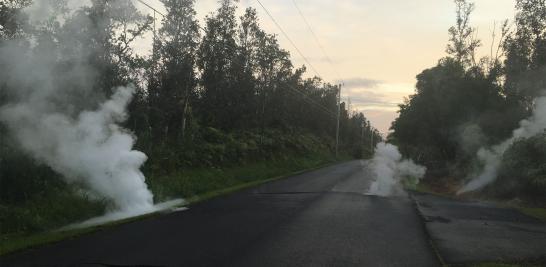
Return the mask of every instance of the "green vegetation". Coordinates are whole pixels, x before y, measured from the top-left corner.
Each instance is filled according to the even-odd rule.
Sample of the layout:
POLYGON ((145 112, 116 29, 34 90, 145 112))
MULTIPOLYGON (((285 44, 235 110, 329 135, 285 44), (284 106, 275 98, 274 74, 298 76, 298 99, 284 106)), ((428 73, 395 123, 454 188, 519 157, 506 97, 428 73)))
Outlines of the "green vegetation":
MULTIPOLYGON (((189 205, 271 181, 336 162, 334 158, 329 155, 311 155, 264 162, 253 163, 242 166, 236 166, 213 170, 205 169, 176 174, 159 178, 153 177, 150 181, 151 189, 159 199, 167 200, 173 197, 187 196, 185 205, 189 205), (200 186, 193 186, 196 182, 200 186)), ((0 255, 31 247, 37 246, 70 238, 111 227, 117 225, 154 216, 154 214, 146 215, 87 228, 61 231, 48 231, 73 222, 102 214, 104 211, 102 203, 72 195, 71 199, 63 199, 63 196, 50 196, 49 198, 58 201, 76 201, 84 204, 75 203, 73 212, 59 212, 55 210, 65 207, 67 202, 54 203, 49 202, 43 203, 36 202, 33 207, 37 210, 27 211, 28 207, 19 208, 28 213, 30 217, 13 217, 5 216, 1 222, 4 229, 0 237, 0 255), (22 228, 21 224, 28 225, 35 225, 38 227, 32 231, 27 228, 22 228), (74 214, 72 218, 65 218, 66 214, 74 214), (88 207, 96 205, 95 211, 88 207), (58 217, 62 220, 54 220, 58 217), (19 229, 18 233, 13 229, 19 229)), ((5 207, 6 215, 12 214, 20 210, 12 207, 5 207)))
MULTIPOLYGON (((306 78, 306 66, 294 67, 288 52, 280 47, 275 35, 265 32, 261 27, 255 10, 249 7, 240 18, 236 16, 238 2, 230 0, 220 1, 218 9, 206 17, 204 25, 199 25, 194 8, 194 0, 164 0, 165 13, 152 45, 154 53, 149 56, 141 56, 133 49, 135 41, 152 32, 153 19, 140 13, 130 0, 96 0, 73 11, 64 0, 51 2, 51 17, 31 22, 24 9, 33 2, 25 0, 0 1, 0 48, 15 48, 26 56, 14 60, 31 60, 45 53, 55 55, 47 66, 56 80, 52 86, 55 92, 48 101, 53 111, 75 120, 83 111, 94 110, 113 94, 116 87, 134 84, 137 92, 128 109, 127 120, 123 126, 136 137, 135 148, 149 156, 142 170, 156 202, 177 198, 197 201, 257 184, 272 178, 333 161, 339 86, 325 82, 318 77, 306 78), (69 76, 67 69, 77 69, 81 65, 83 78, 69 76)), ((23 148, 21 139, 13 133, 15 127, 0 118, 0 236, 2 251, 8 251, 73 235, 73 232, 47 233, 53 229, 102 214, 113 208, 113 204, 89 186, 61 176, 42 158, 23 148)), ((345 103, 340 103, 339 110, 340 153, 358 158, 370 156, 363 146, 369 147, 372 137, 378 143, 382 138, 362 113, 351 111, 345 103)), ((0 84, 0 108, 31 97, 26 93, 37 90, 34 84, 16 85, 8 82, 3 75, 0 84)), ((54 143, 48 153, 57 153, 54 143)))
POLYGON ((546 206, 546 131, 544 133, 530 138, 517 140, 505 153, 502 160, 502 167, 500 171, 500 176, 496 186, 489 189, 495 194, 494 195, 502 196, 506 198, 511 198, 519 196, 524 197, 528 195, 544 196, 541 202, 546 206))
POLYGON ((218 169, 198 169, 187 171, 176 172, 166 176, 154 177, 150 179, 149 186, 159 201, 171 199, 177 196, 184 196, 191 199, 191 198, 212 192, 221 191, 227 188, 231 188, 246 184, 264 180, 281 175, 318 166, 334 160, 331 156, 325 155, 312 155, 314 156, 300 158, 292 157, 285 159, 260 162, 218 169))
MULTIPOLYGON (((546 82, 546 3, 541 0, 516 0, 514 26, 506 20, 495 34, 498 43, 491 44, 491 55, 478 59, 476 49, 483 44, 475 38, 477 29, 471 26, 471 15, 475 5, 469 0, 455 0, 457 11, 456 23, 449 31, 450 38, 447 48, 448 56, 439 60, 437 65, 417 75, 416 92, 400 105, 399 116, 392 124, 392 133, 387 139, 399 146, 401 153, 428 167, 428 174, 424 181, 434 191, 438 190, 442 193, 455 193, 466 178, 475 174, 483 167, 478 156, 480 149, 498 145, 512 136, 514 130, 520 127, 520 121, 530 116, 534 107, 534 99, 543 95, 546 82)), ((544 205, 546 193, 546 141, 544 133, 530 139, 516 141, 504 154, 498 180, 484 191, 488 196, 496 198, 518 198, 544 205)))
POLYGON ((523 213, 530 216, 541 220, 545 222, 546 222, 546 208, 536 208, 522 207, 517 208, 523 213))

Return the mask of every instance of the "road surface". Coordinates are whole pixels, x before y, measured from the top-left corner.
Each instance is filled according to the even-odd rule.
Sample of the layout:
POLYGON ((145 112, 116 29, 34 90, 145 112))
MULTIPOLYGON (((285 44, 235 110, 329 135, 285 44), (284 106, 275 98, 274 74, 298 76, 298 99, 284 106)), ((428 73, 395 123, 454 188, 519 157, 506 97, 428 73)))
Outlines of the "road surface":
POLYGON ((416 202, 419 211, 426 223, 426 229, 445 263, 454 265, 472 262, 494 262, 530 260, 542 259, 538 265, 546 267, 546 225, 537 219, 526 216, 518 211, 504 207, 500 207, 494 203, 466 200, 458 200, 426 194, 414 193, 412 197, 416 202))
POLYGON ((123 225, 37 249, 7 256, 0 260, 0 266, 209 266, 438 266, 439 262, 431 246, 421 219, 412 200, 408 197, 397 197, 387 198, 365 195, 371 180, 364 162, 352 161, 280 180, 192 206, 186 210, 123 225))

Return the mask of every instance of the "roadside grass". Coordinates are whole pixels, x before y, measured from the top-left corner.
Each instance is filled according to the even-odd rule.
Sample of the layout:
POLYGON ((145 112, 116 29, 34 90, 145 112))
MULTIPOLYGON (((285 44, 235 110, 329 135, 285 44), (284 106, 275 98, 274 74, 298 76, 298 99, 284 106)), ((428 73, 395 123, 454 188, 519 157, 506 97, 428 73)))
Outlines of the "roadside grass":
POLYGON ((519 207, 515 207, 522 213, 527 215, 538 219, 544 222, 546 222, 546 209, 544 208, 539 208, 519 207))
POLYGON ((455 196, 449 193, 444 192, 440 192, 435 190, 429 185, 421 182, 422 183, 417 184, 414 188, 410 189, 419 193, 424 193, 439 196, 449 198, 455 198, 455 196))
MULTIPOLYGON (((304 157, 293 157, 281 160, 254 163, 245 165, 213 170, 203 169, 176 173, 170 176, 149 179, 150 187, 156 196, 156 202, 159 202, 181 196, 185 197, 186 201, 183 206, 187 206, 272 181, 320 168, 349 159, 349 157, 344 157, 337 161, 333 157, 325 155, 315 155, 304 157)), ((162 212, 153 213, 86 228, 57 231, 46 231, 27 234, 23 233, 3 234, 0 238, 0 255, 4 255, 27 249, 81 236, 90 233, 107 229, 114 226, 148 218, 164 213, 162 212)))
POLYGON ((182 170, 165 175, 152 177, 148 182, 150 188, 154 194, 156 202, 161 202, 182 196, 187 199, 192 199, 197 197, 211 194, 211 192, 221 192, 227 188, 237 188, 246 184, 251 184, 275 177, 319 166, 336 160, 329 155, 322 155, 318 154, 301 157, 294 156, 283 159, 264 161, 248 164, 231 166, 223 168, 205 168, 189 170, 182 170))
POLYGON ((52 188, 45 194, 33 196, 23 204, 0 204, 0 241, 4 235, 41 232, 48 230, 80 220, 85 217, 93 217, 101 215, 107 207, 105 202, 91 197, 75 190, 71 185, 64 188, 52 188))

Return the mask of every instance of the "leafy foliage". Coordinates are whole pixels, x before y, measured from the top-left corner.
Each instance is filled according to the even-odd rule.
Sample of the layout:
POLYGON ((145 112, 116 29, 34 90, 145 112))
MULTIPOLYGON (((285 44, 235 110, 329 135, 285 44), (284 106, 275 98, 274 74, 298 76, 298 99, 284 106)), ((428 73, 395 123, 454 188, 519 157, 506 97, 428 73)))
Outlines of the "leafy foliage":
POLYGON ((546 88, 546 2, 543 0, 516 0, 516 15, 515 19, 516 29, 514 34, 508 37, 504 45, 507 54, 505 62, 506 84, 505 90, 507 95, 519 99, 527 108, 531 108, 532 104, 532 99, 540 94, 540 92, 546 88))
POLYGON ((485 143, 493 144, 509 137, 512 130, 516 127, 524 114, 517 113, 517 107, 513 107, 500 93, 500 88, 481 72, 471 71, 466 71, 460 63, 450 58, 442 59, 436 67, 426 70, 417 76, 416 94, 411 96, 400 108, 400 116, 392 124, 393 133, 390 137, 400 144, 404 152, 411 155, 423 163, 438 161, 448 162, 457 160, 458 157, 475 154, 475 149, 467 150, 467 139, 475 138, 465 136, 465 129, 471 126, 476 126, 480 131, 479 135, 486 137, 485 143))
MULTIPOLYGON (((314 165, 332 158, 336 125, 338 86, 327 83, 317 77, 305 78, 306 67, 294 68, 289 52, 281 48, 275 35, 266 33, 261 27, 255 10, 249 7, 239 19, 236 15, 237 1, 223 0, 216 11, 208 15, 202 28, 195 18, 194 0, 163 0, 166 11, 160 28, 154 34, 152 56, 143 57, 134 52, 135 42, 152 32, 153 19, 140 13, 130 0, 92 0, 89 5, 70 11, 65 0, 50 1, 55 5, 53 14, 43 21, 30 24, 22 8, 31 5, 31 0, 9 0, 0 2, 0 44, 15 42, 30 53, 53 53, 58 56, 51 63, 51 68, 68 92, 51 100, 69 115, 76 116, 83 110, 93 110, 112 94, 112 88, 133 83, 137 88, 137 93, 129 108, 129 117, 125 125, 137 138, 136 148, 150 156, 143 170, 158 198, 177 196, 185 197, 256 179, 314 165), (77 68, 88 68, 87 84, 77 84, 62 74, 77 68), (241 165, 243 176, 222 174, 221 169, 234 168, 241 165), (254 172, 244 172, 245 166, 261 166, 254 172)), ((85 194, 77 184, 65 184, 55 172, 18 150, 4 127, 0 124, 0 203, 2 234, 45 230, 101 213, 109 205, 102 200, 85 194), (62 210, 67 202, 71 202, 71 210, 62 210)), ((342 103, 340 107, 341 152, 359 157, 369 156, 370 152, 365 150, 372 142, 379 142, 382 138, 362 113, 353 113, 342 103)), ((0 80, 0 107, 10 102, 12 97, 3 90, 8 84, 0 80)))
MULTIPOLYGON (((511 136, 513 130, 519 127, 519 122, 530 115, 534 98, 540 95, 545 88, 546 66, 544 59, 546 52, 546 2, 542 0, 516 0, 515 30, 510 32, 507 21, 502 26, 501 52, 491 58, 485 58, 479 61, 486 64, 478 64, 476 58, 476 48, 482 43, 475 39, 475 30, 469 23, 474 4, 466 0, 455 0, 456 8, 456 25, 449 29, 450 38, 447 51, 449 56, 440 60, 435 67, 425 70, 417 76, 416 92, 400 106, 400 116, 393 122, 389 139, 398 144, 403 153, 428 166, 430 176, 449 176, 461 179, 472 173, 476 164, 476 152, 482 147, 488 147, 500 143, 511 136), (499 59, 499 55, 506 55, 503 65, 499 59)), ((502 177, 495 185, 495 192, 507 196, 522 194, 539 197, 544 195, 543 149, 546 144, 543 135, 531 139, 518 141, 506 152, 502 177)))
POLYGON ((546 131, 543 134, 527 139, 518 140, 506 151, 503 157, 503 161, 500 178, 497 182, 497 186, 493 189, 499 194, 506 196, 531 195, 539 195, 546 196, 546 131))

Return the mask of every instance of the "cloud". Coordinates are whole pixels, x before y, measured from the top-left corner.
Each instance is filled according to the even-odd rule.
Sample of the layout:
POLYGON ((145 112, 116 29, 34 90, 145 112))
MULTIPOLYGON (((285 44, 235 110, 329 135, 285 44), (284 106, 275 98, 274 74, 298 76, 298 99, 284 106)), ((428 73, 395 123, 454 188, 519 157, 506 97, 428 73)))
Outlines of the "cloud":
POLYGON ((388 96, 372 92, 366 92, 364 93, 346 95, 350 99, 353 105, 354 105, 359 109, 368 109, 372 107, 374 108, 393 109, 398 109, 398 104, 388 98, 388 96))
POLYGON ((374 88, 382 84, 384 82, 377 80, 365 78, 349 78, 351 79, 346 79, 342 82, 344 82, 344 87, 349 89, 356 88, 374 88))
POLYGON ((378 129, 381 133, 385 134, 389 133, 391 124, 398 115, 395 111, 383 110, 377 109, 375 110, 369 110, 365 111, 365 115, 367 119, 371 121, 372 125, 378 129))
POLYGON ((397 112, 399 109, 398 104, 403 102, 405 97, 406 97, 413 92, 414 85, 410 83, 394 83, 377 81, 369 80, 372 82, 367 83, 363 83, 369 87, 348 87, 346 82, 346 85, 342 90, 342 96, 343 100, 350 98, 352 108, 364 113, 364 114, 381 133, 388 133, 392 122, 398 115, 397 112))
POLYGON ((397 100, 401 98, 397 93, 382 90, 379 85, 374 88, 344 88, 342 92, 343 96, 343 99, 350 98, 351 102, 353 106, 360 110, 379 109, 397 110, 399 104, 397 100))

